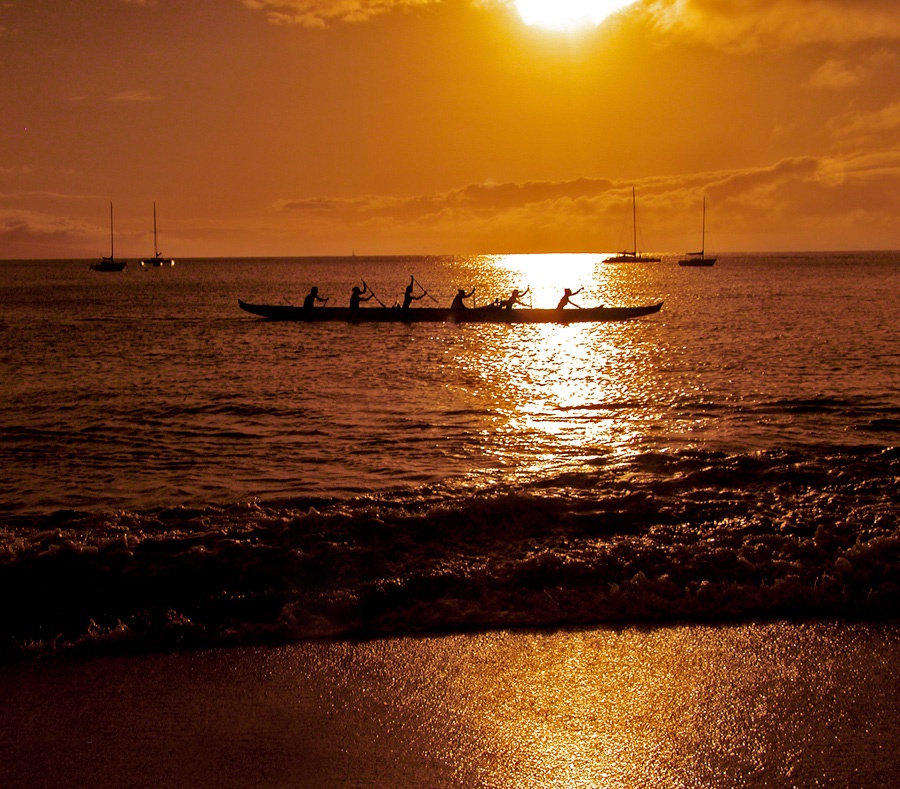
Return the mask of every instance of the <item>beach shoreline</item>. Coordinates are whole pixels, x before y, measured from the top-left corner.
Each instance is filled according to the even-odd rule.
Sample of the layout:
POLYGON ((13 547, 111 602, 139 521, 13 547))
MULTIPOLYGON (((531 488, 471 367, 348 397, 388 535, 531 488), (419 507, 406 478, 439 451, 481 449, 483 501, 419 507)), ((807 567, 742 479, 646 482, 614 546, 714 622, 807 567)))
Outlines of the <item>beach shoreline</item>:
POLYGON ((606 627, 552 631, 502 631, 361 641, 317 641, 285 646, 238 647, 177 653, 52 659, 8 664, 0 678, 0 784, 10 789, 65 786, 120 787, 409 787, 636 786, 655 787, 890 786, 900 775, 900 626, 897 622, 775 621, 755 623, 606 627))

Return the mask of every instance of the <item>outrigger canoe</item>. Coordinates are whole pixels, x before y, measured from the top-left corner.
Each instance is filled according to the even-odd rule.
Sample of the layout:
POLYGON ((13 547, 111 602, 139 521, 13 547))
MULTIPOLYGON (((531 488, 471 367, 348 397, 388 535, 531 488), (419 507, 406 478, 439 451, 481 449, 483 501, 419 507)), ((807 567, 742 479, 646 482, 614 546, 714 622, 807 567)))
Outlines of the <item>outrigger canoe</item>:
POLYGON ((388 307, 352 309, 348 307, 316 307, 308 309, 301 306, 285 305, 251 304, 238 299, 241 310, 272 320, 314 322, 336 321, 353 323, 380 322, 417 323, 421 322, 526 324, 537 323, 574 323, 627 320, 659 312, 662 306, 662 302, 651 305, 628 307, 602 307, 562 309, 518 308, 508 309, 494 305, 456 310, 445 308, 412 308, 388 307))

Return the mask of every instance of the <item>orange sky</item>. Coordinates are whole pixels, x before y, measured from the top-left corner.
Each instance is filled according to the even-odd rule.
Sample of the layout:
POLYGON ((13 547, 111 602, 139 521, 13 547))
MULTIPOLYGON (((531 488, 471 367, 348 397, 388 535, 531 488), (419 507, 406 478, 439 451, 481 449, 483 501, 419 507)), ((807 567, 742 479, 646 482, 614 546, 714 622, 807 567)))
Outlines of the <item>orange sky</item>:
POLYGON ((9 0, 0 5, 0 258, 93 257, 108 253, 108 203, 115 202, 117 256, 136 257, 152 254, 152 205, 158 205, 162 252, 176 257, 266 255, 609 251, 628 246, 631 187, 636 187, 644 250, 681 252, 698 246, 701 200, 708 197, 707 251, 900 249, 900 8, 895 0, 648 0, 635 3, 598 26, 562 32, 526 26, 509 0, 9 0))

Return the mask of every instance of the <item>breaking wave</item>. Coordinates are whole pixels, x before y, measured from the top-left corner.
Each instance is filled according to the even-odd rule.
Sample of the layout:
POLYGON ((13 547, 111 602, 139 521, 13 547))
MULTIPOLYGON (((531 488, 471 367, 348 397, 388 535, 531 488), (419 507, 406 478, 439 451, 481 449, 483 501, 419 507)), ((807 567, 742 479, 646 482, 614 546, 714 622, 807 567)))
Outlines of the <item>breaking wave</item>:
POLYGON ((8 517, 0 531, 0 592, 9 603, 0 614, 0 655, 6 659, 78 651, 175 648, 331 637, 362 637, 489 628, 530 628, 605 623, 825 615, 891 617, 900 612, 900 448, 820 448, 806 451, 733 454, 703 451, 649 452, 621 461, 599 459, 586 469, 528 483, 479 488, 430 486, 410 493, 348 499, 316 498, 240 502, 235 505, 95 513, 64 510, 40 516, 8 517))

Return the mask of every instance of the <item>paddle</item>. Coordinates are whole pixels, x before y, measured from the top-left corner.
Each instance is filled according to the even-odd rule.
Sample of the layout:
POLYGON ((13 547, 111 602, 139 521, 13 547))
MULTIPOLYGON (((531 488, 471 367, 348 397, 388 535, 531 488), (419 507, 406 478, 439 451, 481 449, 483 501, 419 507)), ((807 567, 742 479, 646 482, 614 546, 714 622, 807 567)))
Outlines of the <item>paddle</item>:
POLYGON ((423 292, 423 295, 426 295, 433 301, 437 304, 439 304, 438 300, 430 294, 422 284, 411 275, 412 281, 419 285, 423 292))
MULTIPOLYGON (((571 295, 576 295, 580 293, 584 290, 584 286, 582 286, 576 291, 571 295)), ((571 302, 569 302, 571 305, 579 309, 582 309, 581 305, 575 304, 571 302)))
POLYGON ((368 287, 365 281, 363 281, 364 289, 368 289, 368 290, 371 295, 383 308, 387 308, 385 304, 380 300, 372 289, 368 287))

